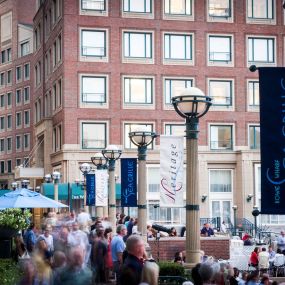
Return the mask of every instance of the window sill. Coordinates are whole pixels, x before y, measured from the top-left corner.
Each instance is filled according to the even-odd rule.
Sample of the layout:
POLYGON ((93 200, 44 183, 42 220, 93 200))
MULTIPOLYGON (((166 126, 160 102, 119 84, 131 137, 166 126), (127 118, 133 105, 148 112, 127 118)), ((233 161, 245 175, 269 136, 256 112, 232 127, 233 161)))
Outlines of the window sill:
POLYGON ((194 60, 192 59, 193 60, 181 59, 182 60, 178 59, 163 59, 163 64, 166 65, 186 65, 190 66, 188 65, 194 66, 194 60))
POLYGON ((100 62, 107 63, 109 61, 108 57, 92 56, 84 56, 80 55, 80 61, 87 62, 100 62))
POLYGON ((154 59, 152 58, 136 58, 126 57, 122 57, 122 63, 140 64, 154 64, 154 59))
POLYGON ((97 10, 81 9, 80 7, 80 15, 96 16, 100 16, 107 17, 108 15, 108 10, 107 12, 108 7, 106 7, 106 10, 97 10))
POLYGON ((122 12, 122 17, 125 18, 132 18, 149 19, 154 19, 154 13, 140 12, 122 12))
POLYGON ((208 64, 206 65, 210 66, 214 66, 227 67, 232 67, 234 66, 234 62, 232 61, 216 61, 208 60, 208 64))
POLYGON ((153 110, 155 109, 155 105, 154 103, 152 104, 128 104, 124 103, 123 105, 123 109, 144 109, 153 110))
POLYGON ((188 21, 194 21, 194 15, 186 15, 170 14, 165 14, 164 12, 163 16, 163 20, 173 20, 188 21))
POLYGON ((266 19, 254 18, 248 18, 247 16, 246 21, 246 23, 249 24, 254 24, 269 25, 276 25, 276 18, 272 19, 268 19, 264 18, 266 19))

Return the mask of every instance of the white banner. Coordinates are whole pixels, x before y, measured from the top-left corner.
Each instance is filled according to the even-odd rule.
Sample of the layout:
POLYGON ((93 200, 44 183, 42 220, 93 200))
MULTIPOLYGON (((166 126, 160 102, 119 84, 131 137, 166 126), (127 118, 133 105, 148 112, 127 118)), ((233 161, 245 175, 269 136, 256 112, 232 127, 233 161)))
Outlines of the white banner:
POLYGON ((109 177, 107 170, 97 170, 95 171, 96 187, 96 206, 108 206, 108 175, 109 177))
POLYGON ((183 182, 184 168, 183 170, 184 147, 184 138, 180 136, 161 135, 160 138, 160 207, 184 207, 183 198, 183 193, 184 191, 183 182))

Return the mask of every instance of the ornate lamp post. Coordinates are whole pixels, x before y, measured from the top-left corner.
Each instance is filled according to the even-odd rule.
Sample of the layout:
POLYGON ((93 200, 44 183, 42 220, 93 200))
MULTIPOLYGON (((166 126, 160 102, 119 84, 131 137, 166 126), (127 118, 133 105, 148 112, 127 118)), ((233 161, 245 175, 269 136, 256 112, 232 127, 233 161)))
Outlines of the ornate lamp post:
POLYGON ((193 87, 186 89, 178 96, 172 98, 172 103, 177 113, 186 120, 186 161, 187 165, 186 198, 186 262, 192 264, 200 263, 200 220, 199 203, 198 176, 198 169, 197 165, 198 161, 198 134, 199 118, 206 114, 211 105, 211 98, 205 95, 200 89, 193 87))
POLYGON ((233 205, 232 207, 234 215, 234 234, 236 237, 237 231, 237 211, 238 207, 237 205, 233 205))
POLYGON ((109 213, 109 218, 113 231, 115 231, 116 227, 116 203, 115 182, 115 163, 120 157, 122 153, 122 151, 115 145, 110 145, 104 150, 102 150, 102 153, 108 163, 109 181, 109 208, 108 215, 109 213))
POLYGON ((48 183, 54 182, 54 200, 57 201, 58 201, 58 184, 60 180, 61 176, 60 172, 56 171, 55 171, 51 174, 46 174, 44 178, 45 182, 48 183))
POLYGON ((24 188, 28 189, 28 184, 29 186, 30 181, 26 179, 24 179, 23 181, 22 179, 21 185, 22 183, 22 188, 24 188))
MULTIPOLYGON (((96 154, 92 157, 91 158, 92 163, 97 167, 97 171, 98 170, 106 169, 107 165, 107 162, 105 158, 102 153, 103 152, 97 152, 99 153, 94 153, 96 154)), ((108 210, 106 209, 105 210, 103 209, 108 207, 97 206, 99 207, 96 207, 96 215, 99 217, 108 216, 108 210)))
POLYGON ((146 240, 146 236, 147 214, 147 204, 146 197, 147 187, 146 180, 147 182, 146 171, 146 160, 147 146, 150 145, 157 136, 155 132, 141 131, 135 131, 129 133, 129 137, 132 143, 138 147, 138 206, 137 204, 138 210, 138 230, 146 240))
POLYGON ((257 205, 254 205, 253 209, 252 214, 254 218, 254 222, 255 234, 255 239, 257 236, 257 217, 259 216, 260 212, 257 205))
POLYGON ((86 212, 88 212, 88 206, 86 206, 86 175, 90 172, 92 168, 91 168, 90 164, 86 163, 84 163, 80 165, 79 168, 82 173, 84 177, 84 185, 83 183, 84 191, 84 207, 86 212))

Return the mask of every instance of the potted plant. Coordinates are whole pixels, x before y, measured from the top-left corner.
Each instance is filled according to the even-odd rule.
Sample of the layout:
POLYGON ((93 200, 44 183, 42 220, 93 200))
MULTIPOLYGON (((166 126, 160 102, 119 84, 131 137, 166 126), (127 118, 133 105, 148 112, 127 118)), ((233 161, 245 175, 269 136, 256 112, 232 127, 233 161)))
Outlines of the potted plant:
POLYGON ((12 208, 10 209, 1 210, 0 213, 0 239, 8 239, 12 237, 18 232, 27 228, 29 224, 29 219, 31 216, 31 214, 29 210, 24 210, 16 208, 12 208))

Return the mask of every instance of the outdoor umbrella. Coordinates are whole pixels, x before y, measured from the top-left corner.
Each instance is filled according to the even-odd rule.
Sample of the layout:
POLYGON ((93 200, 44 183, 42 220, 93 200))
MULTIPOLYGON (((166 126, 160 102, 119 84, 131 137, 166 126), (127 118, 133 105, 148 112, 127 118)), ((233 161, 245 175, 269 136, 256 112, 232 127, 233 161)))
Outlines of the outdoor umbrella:
POLYGON ((31 191, 27 189, 23 188, 21 189, 17 189, 8 193, 6 193, 2 196, 0 198, 0 209, 9 208, 56 208, 69 207, 66 205, 46 197, 37 192, 31 191))

